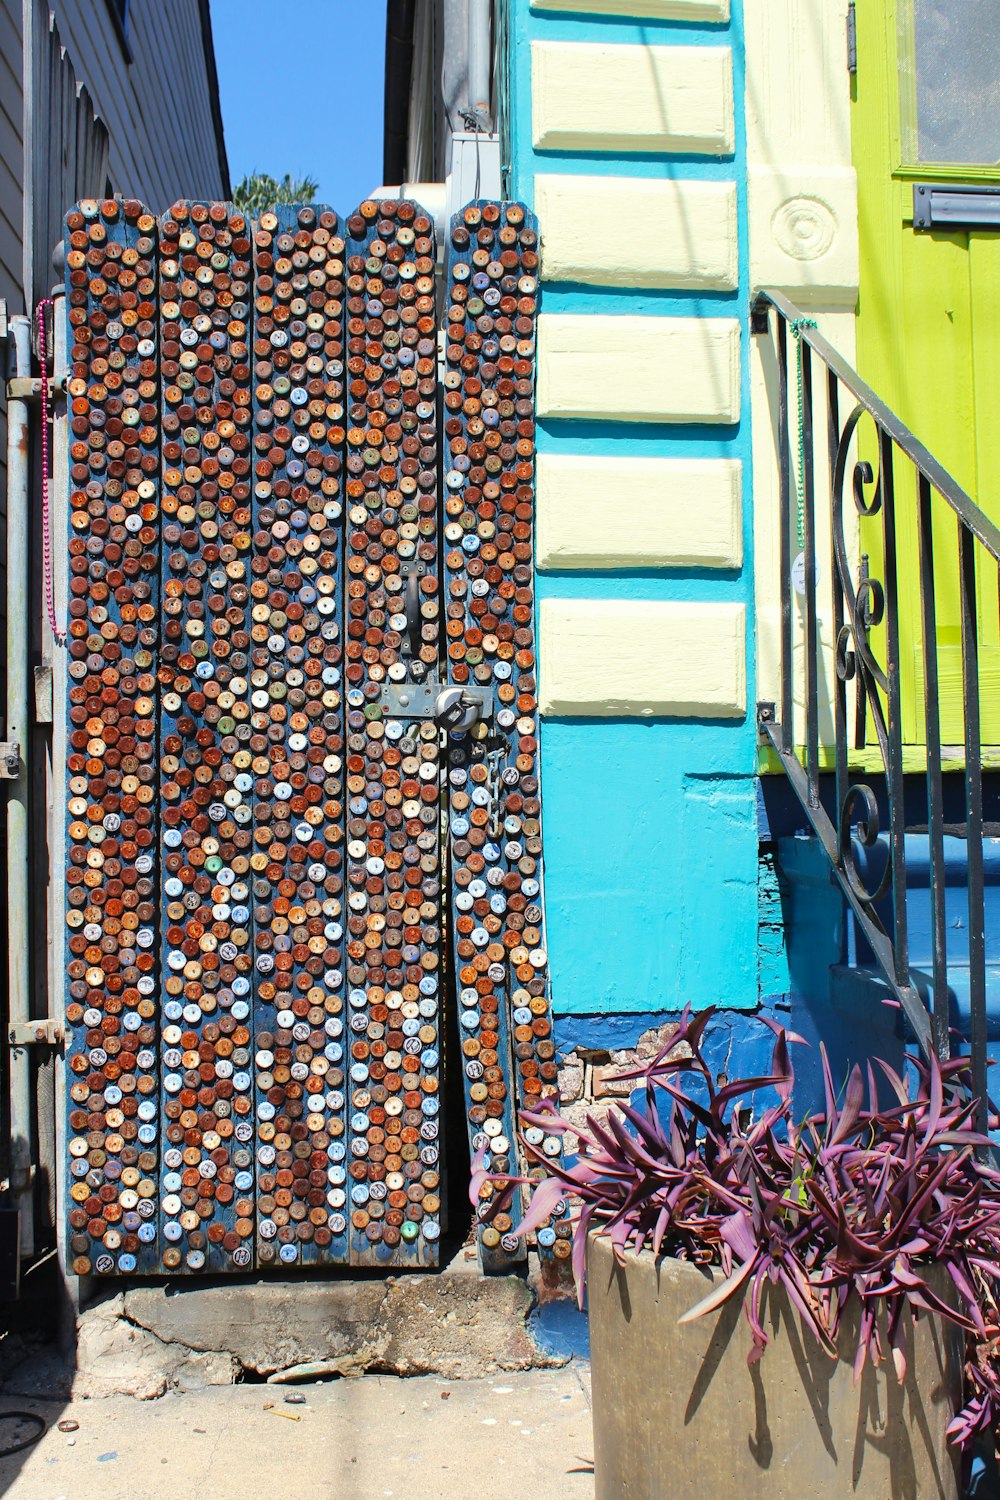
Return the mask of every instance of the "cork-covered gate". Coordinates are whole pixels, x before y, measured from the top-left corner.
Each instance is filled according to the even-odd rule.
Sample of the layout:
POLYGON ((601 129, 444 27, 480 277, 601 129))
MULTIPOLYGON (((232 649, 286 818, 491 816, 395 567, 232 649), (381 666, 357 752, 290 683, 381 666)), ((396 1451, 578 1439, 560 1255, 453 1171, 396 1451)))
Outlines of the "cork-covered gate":
MULTIPOLYGON (((540 1176, 560 1142, 534 1126, 517 1143, 515 1113, 554 1092, 556 1074, 544 946, 532 559, 537 229, 521 204, 477 202, 450 223, 441 272, 432 219, 409 201, 366 202, 344 221, 328 207, 279 208, 250 223, 228 203, 178 203, 158 221, 133 200, 79 203, 67 217, 68 598, 65 650, 66 788, 67 1261, 78 1275, 174 1274, 327 1265, 435 1266, 439 1257, 446 1145, 453 1170, 467 1174, 466 1128, 447 1116, 442 1078, 461 1074, 468 1140, 489 1169, 540 1176)), ((487 1183, 477 1236, 486 1270, 522 1262, 521 1195, 490 1216, 487 1183)), ((541 1255, 566 1260, 567 1227, 556 1217, 536 1232, 541 1255)))

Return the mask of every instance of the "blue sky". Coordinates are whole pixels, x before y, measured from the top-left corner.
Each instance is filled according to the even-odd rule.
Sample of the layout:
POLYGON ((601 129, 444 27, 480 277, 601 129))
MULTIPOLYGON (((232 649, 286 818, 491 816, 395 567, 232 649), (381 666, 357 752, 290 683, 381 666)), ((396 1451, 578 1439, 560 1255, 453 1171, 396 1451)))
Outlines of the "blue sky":
POLYGON ((312 177, 319 182, 318 198, 346 215, 382 181, 382 121, 384 66, 385 0, 211 0, 211 12, 227 151, 233 185, 249 172, 312 177))

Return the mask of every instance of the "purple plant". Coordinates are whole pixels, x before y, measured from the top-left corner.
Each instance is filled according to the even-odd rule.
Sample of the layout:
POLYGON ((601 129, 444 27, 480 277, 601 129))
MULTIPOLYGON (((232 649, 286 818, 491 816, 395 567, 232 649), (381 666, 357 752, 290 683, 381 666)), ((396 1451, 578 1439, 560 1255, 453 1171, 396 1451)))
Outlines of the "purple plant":
POLYGON ((820 1345, 833 1356, 844 1310, 852 1293, 862 1306, 854 1373, 891 1357, 900 1382, 906 1377, 904 1310, 936 1312, 967 1332, 969 1400, 948 1431, 962 1446, 1000 1418, 1000 1320, 995 1299, 1000 1273, 1000 1174, 975 1155, 989 1140, 972 1129, 966 1060, 917 1062, 913 1089, 885 1062, 876 1063, 894 1102, 881 1109, 874 1068, 853 1068, 839 1103, 825 1052, 821 1048, 827 1109, 794 1122, 789 1044, 803 1040, 776 1025, 771 1074, 716 1087, 700 1046, 713 1009, 694 1014, 687 1010, 667 1047, 648 1063, 617 1076, 645 1087, 645 1108, 622 1103, 602 1122, 588 1114, 585 1127, 564 1120, 550 1100, 520 1116, 523 1127, 578 1136, 577 1157, 555 1162, 525 1139, 524 1151, 546 1174, 538 1180, 489 1176, 477 1161, 470 1196, 487 1216, 506 1206, 523 1181, 535 1189, 518 1233, 531 1233, 567 1201, 574 1229, 572 1263, 582 1307, 587 1233, 593 1228, 608 1235, 619 1259, 628 1247, 721 1267, 724 1279, 680 1321, 689 1322, 741 1295, 752 1334, 749 1363, 759 1360, 768 1343, 760 1302, 766 1284, 780 1285, 820 1345), (955 1288, 954 1300, 943 1301, 928 1282, 930 1267, 944 1266, 955 1288), (753 1120, 751 1095, 772 1088, 777 1100, 753 1120))

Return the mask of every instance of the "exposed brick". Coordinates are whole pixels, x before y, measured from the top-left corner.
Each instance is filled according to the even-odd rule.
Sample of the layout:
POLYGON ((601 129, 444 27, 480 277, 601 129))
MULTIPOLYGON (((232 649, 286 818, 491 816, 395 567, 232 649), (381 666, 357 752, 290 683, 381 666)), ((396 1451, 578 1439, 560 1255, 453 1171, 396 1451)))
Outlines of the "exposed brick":
POLYGON ((678 1027, 676 1023, 670 1022, 657 1028, 653 1028, 645 1032, 640 1036, 637 1046, 637 1050, 642 1056, 654 1055, 670 1042, 671 1038, 677 1033, 678 1027), (652 1050, 646 1052, 647 1048, 652 1050))
POLYGON ((622 1080, 618 1077, 620 1069, 614 1065, 594 1067, 592 1077, 592 1093, 595 1100, 608 1097, 627 1098, 638 1085, 636 1079, 622 1080))
MULTIPOLYGON (((599 1102, 586 1098, 578 1102, 568 1105, 562 1113, 571 1126, 585 1127, 588 1115, 593 1117, 599 1124, 604 1123, 609 1113, 616 1107, 616 1100, 609 1099, 599 1102)), ((575 1154, 578 1149, 578 1140, 575 1134, 570 1131, 563 1136, 564 1151, 568 1154, 575 1154)))
POLYGON ((559 1068, 558 1076, 560 1101, 565 1104, 581 1098, 584 1092, 585 1082, 585 1070, 583 1062, 574 1054, 570 1054, 562 1062, 559 1068))

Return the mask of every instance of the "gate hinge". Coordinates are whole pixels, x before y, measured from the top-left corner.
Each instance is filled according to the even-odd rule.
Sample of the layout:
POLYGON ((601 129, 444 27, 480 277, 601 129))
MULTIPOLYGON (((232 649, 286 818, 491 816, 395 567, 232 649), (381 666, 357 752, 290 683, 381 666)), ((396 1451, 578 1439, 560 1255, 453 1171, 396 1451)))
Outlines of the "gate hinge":
POLYGON ((36 1046, 59 1046, 63 1039, 63 1027, 58 1021, 51 1019, 8 1023, 8 1043, 13 1048, 36 1046))
POLYGON ((8 742, 0 742, 0 779, 15 779, 19 776, 20 764, 20 747, 19 742, 6 741, 8 742))
POLYGON ((858 59, 857 54, 857 29, 855 0, 850 0, 848 7, 846 20, 847 40, 847 64, 848 72, 852 77, 857 74, 858 59))

